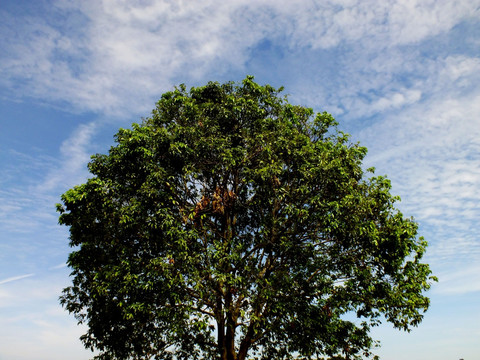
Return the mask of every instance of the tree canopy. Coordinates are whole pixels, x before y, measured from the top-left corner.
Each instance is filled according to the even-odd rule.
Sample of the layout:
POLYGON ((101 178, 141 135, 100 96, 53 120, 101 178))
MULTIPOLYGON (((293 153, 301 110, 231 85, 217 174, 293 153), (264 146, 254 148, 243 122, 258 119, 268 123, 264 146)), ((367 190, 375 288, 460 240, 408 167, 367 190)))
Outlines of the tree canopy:
POLYGON ((88 181, 67 191, 58 206, 60 224, 69 226, 72 251, 68 259, 73 283, 61 295, 62 305, 89 329, 81 338, 85 347, 98 350, 98 359, 210 359, 233 360, 258 359, 352 359, 370 355, 374 342, 368 331, 384 319, 397 328, 408 330, 420 323, 430 301, 424 294, 434 279, 428 265, 421 262, 427 243, 417 233, 417 224, 396 210, 389 180, 361 167, 367 150, 337 129, 337 123, 331 115, 289 103, 281 89, 256 84, 251 76, 239 83, 211 83, 188 90, 182 85, 162 95, 150 117, 128 129, 120 129, 108 154, 95 154, 88 166, 92 176, 88 181))

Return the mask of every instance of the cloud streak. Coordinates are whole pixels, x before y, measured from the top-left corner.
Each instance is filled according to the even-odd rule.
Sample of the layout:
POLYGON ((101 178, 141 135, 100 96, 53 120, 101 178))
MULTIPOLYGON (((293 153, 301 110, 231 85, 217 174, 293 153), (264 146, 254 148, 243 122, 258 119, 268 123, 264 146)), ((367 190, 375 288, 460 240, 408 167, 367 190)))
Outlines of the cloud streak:
POLYGON ((0 281, 0 285, 2 285, 8 283, 17 281, 34 276, 36 274, 30 273, 32 274, 28 274, 17 276, 11 277, 1 280, 0 281))
POLYGON ((98 122, 91 122, 87 124, 82 124, 77 127, 70 137, 62 142, 60 149, 61 159, 58 167, 54 168, 47 172, 44 181, 37 186, 35 190, 45 193, 52 190, 61 187, 63 192, 65 186, 71 186, 83 182, 87 175, 86 164, 90 158, 92 145, 91 143, 92 139, 96 133, 98 126, 98 122))

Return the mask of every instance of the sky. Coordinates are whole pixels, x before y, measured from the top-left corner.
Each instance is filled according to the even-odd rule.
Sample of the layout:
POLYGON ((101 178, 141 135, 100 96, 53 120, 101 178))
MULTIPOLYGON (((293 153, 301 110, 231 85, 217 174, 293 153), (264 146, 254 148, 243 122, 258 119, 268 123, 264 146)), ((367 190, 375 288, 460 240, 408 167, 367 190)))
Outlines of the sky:
POLYGON ((107 152, 118 129, 149 116, 161 94, 184 82, 188 87, 204 85, 209 81, 239 81, 252 74, 258 83, 284 87, 290 102, 330 113, 340 122, 339 128, 369 149, 364 167, 375 166, 377 175, 387 175, 392 182, 392 193, 403 199, 397 206, 407 216, 413 216, 429 245, 425 258, 439 280, 428 293, 432 304, 421 325, 409 333, 400 332, 387 324, 375 329, 373 335, 383 346, 375 351, 385 360, 480 360, 480 241, 478 227, 480 219, 480 0, 330 0, 318 1, 258 0, 254 1, 54 0, 0 0, 0 360, 88 360, 92 355, 77 338, 86 331, 59 304, 58 297, 71 280, 65 263, 69 252, 67 228, 59 226, 55 205, 64 191, 88 179, 87 164, 91 154, 107 152))

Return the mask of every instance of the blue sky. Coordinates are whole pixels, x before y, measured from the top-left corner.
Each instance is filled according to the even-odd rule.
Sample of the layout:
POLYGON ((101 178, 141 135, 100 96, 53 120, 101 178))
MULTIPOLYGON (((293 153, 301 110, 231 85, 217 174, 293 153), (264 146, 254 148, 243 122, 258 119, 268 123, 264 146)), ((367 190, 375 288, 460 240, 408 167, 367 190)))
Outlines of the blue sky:
POLYGON ((443 360, 480 359, 480 241, 478 227, 480 216, 480 0, 404 0, 258 1, 40 0, 1 0, 0 7, 0 360, 87 360, 91 355, 77 339, 85 331, 58 305, 58 295, 70 283, 65 263, 69 250, 67 229, 58 226, 54 205, 64 191, 88 178, 86 167, 90 154, 108 151, 116 131, 148 116, 162 93, 183 82, 190 87, 214 81, 240 80, 250 73, 259 83, 284 86, 291 102, 330 112, 340 123, 340 128, 370 150, 364 165, 375 166, 379 175, 387 174, 392 181, 394 193, 401 196, 400 210, 419 221, 421 233, 430 243, 426 258, 440 280, 429 293, 432 305, 420 327, 407 334, 383 325, 373 333, 383 346, 376 352, 386 360, 428 359, 443 360))

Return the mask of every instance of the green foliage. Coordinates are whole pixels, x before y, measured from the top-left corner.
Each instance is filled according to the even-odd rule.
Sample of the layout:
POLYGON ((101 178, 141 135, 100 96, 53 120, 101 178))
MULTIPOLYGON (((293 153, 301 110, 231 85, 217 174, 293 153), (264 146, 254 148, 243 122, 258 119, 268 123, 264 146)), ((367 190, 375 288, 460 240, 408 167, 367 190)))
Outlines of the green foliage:
POLYGON ((308 108, 292 105, 271 86, 259 86, 248 76, 242 83, 211 84, 188 91, 183 86, 164 94, 150 117, 131 129, 121 129, 108 155, 94 155, 88 167, 93 176, 84 184, 67 191, 58 207, 60 223, 69 226, 72 251, 67 262, 72 269, 72 285, 64 290, 60 303, 89 329, 82 339, 86 347, 100 351, 99 359, 283 359, 358 358, 369 355, 374 342, 369 336, 369 329, 379 323, 382 316, 398 328, 407 330, 419 324, 430 301, 423 294, 433 280, 428 265, 420 262, 427 243, 417 236, 417 224, 395 209, 389 181, 383 177, 365 178, 361 165, 367 149, 349 142, 348 135, 336 130, 336 121, 327 113, 315 114, 308 108), (357 314, 358 322, 345 320, 348 314, 357 314))

